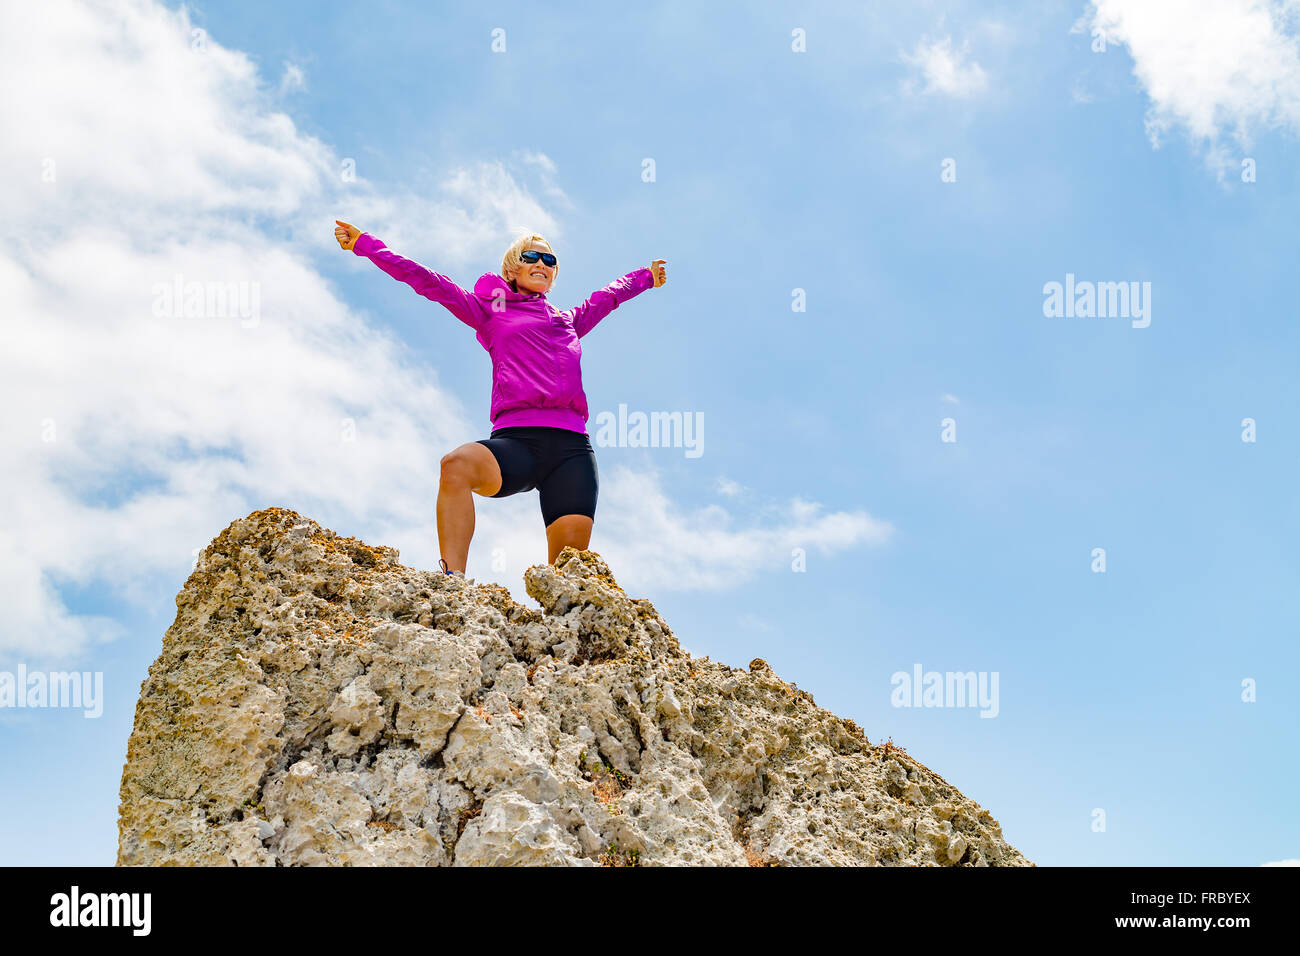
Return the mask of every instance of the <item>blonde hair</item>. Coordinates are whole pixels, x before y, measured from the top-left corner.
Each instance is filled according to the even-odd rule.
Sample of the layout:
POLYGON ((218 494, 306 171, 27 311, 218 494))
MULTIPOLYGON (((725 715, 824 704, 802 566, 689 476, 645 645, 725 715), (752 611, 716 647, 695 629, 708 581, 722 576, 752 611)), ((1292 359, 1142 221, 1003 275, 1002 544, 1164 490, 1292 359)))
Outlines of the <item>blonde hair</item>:
MULTIPOLYGON (((553 250, 548 241, 540 235, 534 234, 525 234, 516 239, 507 250, 503 257, 500 274, 511 286, 514 291, 519 291, 514 281, 510 276, 524 264, 520 254, 536 241, 543 243, 553 250)), ((554 270, 554 277, 558 279, 558 263, 554 270)))

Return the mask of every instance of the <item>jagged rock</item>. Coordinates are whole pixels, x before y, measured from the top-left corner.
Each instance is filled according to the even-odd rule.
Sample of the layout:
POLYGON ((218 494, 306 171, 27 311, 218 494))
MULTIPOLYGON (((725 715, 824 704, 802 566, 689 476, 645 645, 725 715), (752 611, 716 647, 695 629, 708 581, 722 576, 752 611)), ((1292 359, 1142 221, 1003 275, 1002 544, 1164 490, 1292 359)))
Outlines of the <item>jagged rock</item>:
POLYGON ((817 707, 810 694, 782 681, 761 658, 742 670, 687 654, 651 603, 626 596, 599 555, 566 549, 555 566, 530 568, 524 581, 543 611, 519 606, 501 586, 403 567, 395 550, 341 537, 290 510, 266 509, 234 522, 207 547, 177 600, 178 614, 142 687, 120 792, 118 865, 645 865, 1033 865, 1002 839, 998 822, 936 774, 890 744, 874 747, 857 725, 817 707))

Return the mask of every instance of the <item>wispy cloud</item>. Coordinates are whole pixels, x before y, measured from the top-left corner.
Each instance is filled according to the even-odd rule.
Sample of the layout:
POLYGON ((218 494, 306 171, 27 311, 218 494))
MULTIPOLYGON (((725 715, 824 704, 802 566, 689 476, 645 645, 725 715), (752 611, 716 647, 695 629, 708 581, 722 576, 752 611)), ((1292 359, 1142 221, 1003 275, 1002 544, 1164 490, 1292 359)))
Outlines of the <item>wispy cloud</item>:
POLYGON ((733 480, 720 475, 716 482, 716 486, 718 493, 728 497, 735 497, 743 493, 745 490, 744 486, 733 480))
POLYGON ((769 502, 753 517, 736 515, 717 505, 686 508, 668 498, 655 474, 622 467, 613 469, 608 510, 604 505, 592 545, 641 587, 681 590, 709 590, 734 587, 762 572, 789 570, 793 549, 832 555, 864 547, 884 545, 895 532, 891 524, 862 510, 828 510, 820 503, 796 498, 787 502, 769 502))
POLYGON ((295 64, 286 61, 281 77, 279 88, 281 97, 287 93, 300 91, 306 89, 306 80, 304 70, 295 64))
POLYGON ((741 628, 747 631, 765 633, 775 633, 777 628, 771 621, 752 612, 746 612, 739 617, 738 623, 741 628))
POLYGON ((978 63, 969 59, 968 44, 955 48, 951 37, 946 35, 936 40, 923 38, 912 52, 902 54, 902 60, 914 69, 916 75, 904 84, 909 93, 919 89, 923 93, 936 93, 961 98, 971 97, 985 90, 988 84, 986 73, 978 63))

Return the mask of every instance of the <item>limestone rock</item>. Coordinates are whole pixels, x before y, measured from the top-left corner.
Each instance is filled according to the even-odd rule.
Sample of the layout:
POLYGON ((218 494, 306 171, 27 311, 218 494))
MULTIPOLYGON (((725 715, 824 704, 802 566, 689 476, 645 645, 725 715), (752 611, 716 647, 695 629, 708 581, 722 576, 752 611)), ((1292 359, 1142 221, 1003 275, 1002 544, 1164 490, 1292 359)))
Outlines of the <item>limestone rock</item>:
POLYGON ((555 566, 529 568, 524 582, 543 610, 521 607, 502 586, 402 567, 395 550, 344 538, 291 511, 268 508, 234 522, 207 547, 177 600, 178 614, 141 690, 120 791, 118 865, 1033 865, 1003 840, 997 821, 936 774, 890 745, 873 746, 859 727, 816 706, 810 694, 782 681, 761 658, 744 670, 687 654, 651 602, 625 595, 599 554, 566 549, 555 566))

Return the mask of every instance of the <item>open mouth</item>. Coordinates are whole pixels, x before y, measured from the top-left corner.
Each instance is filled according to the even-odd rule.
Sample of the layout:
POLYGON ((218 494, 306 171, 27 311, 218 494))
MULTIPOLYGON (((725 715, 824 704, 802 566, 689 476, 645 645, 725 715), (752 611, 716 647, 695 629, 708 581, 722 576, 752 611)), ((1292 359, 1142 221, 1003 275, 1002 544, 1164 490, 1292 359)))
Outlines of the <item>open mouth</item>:
POLYGON ((543 273, 534 271, 530 275, 544 280, 548 277, 543 273))

